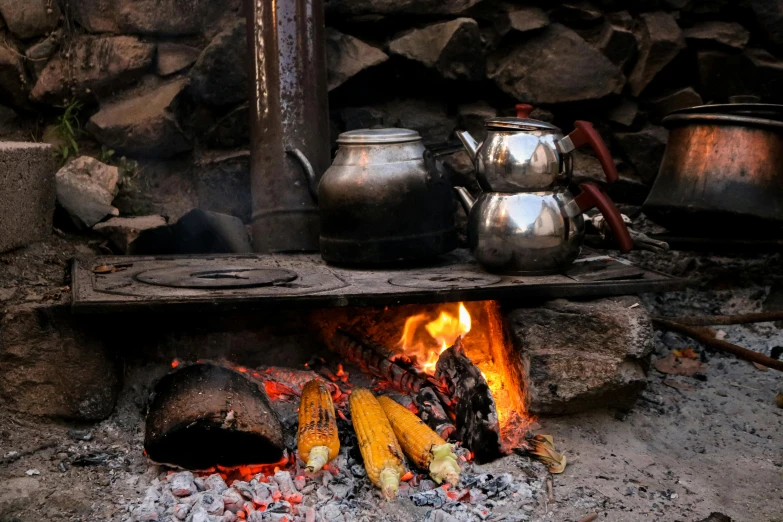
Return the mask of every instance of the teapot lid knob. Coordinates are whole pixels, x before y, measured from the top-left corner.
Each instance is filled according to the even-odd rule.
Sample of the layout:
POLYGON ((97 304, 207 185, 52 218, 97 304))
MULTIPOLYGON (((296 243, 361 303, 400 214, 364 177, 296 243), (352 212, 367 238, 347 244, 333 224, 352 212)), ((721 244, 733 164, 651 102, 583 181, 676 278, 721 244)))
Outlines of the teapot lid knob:
POLYGON ((529 118, 531 113, 534 108, 531 104, 516 104, 515 109, 517 114, 517 118, 522 118, 526 119, 529 118))

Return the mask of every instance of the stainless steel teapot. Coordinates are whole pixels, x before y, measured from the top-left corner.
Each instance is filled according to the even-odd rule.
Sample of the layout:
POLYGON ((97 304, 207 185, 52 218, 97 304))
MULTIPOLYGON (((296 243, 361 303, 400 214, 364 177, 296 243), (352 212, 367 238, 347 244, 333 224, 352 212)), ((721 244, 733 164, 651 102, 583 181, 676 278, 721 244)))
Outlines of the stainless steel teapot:
POLYGON ((541 275, 561 272, 568 268, 579 255, 584 236, 584 212, 596 207, 601 211, 612 231, 621 252, 628 252, 632 247, 633 243, 628 230, 618 210, 606 194, 594 183, 586 182, 579 185, 581 192, 576 198, 565 187, 552 191, 509 193, 482 193, 476 201, 463 186, 455 188, 461 203, 468 214, 468 243, 477 262, 488 271, 497 273, 527 275, 541 275))
POLYGON ((529 118, 533 106, 525 104, 517 104, 517 118, 502 117, 489 119, 485 123, 488 132, 485 140, 480 144, 465 130, 456 133, 474 162, 478 181, 485 192, 512 192, 549 190, 556 185, 565 185, 570 181, 572 173, 572 151, 586 144, 590 144, 602 166, 608 182, 617 181, 618 175, 611 154, 606 145, 591 123, 584 121, 574 122, 575 130, 565 137, 559 128, 549 123, 529 118))

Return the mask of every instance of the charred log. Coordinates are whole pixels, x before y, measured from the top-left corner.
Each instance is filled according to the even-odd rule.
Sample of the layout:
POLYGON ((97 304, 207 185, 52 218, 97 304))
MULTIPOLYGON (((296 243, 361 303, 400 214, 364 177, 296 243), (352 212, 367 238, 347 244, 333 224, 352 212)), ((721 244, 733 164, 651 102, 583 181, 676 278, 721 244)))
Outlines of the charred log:
POLYGON ((255 384, 238 372, 213 364, 195 364, 180 369, 165 376, 156 385, 146 421, 145 450, 149 457, 158 462, 174 464, 191 469, 205 469, 216 465, 231 466, 242 464, 274 463, 280 460, 285 449, 283 431, 278 419, 270 407, 266 394, 255 384))
POLYGON ((424 387, 416 395, 415 402, 418 409, 418 415, 426 424, 445 440, 453 437, 456 431, 455 427, 452 423, 441 403, 440 399, 433 389, 429 387, 424 387))
POLYGON ((481 372, 466 355, 460 337, 454 345, 441 354, 437 364, 435 377, 441 379, 446 383, 456 415, 456 438, 473 452, 477 461, 485 462, 501 456, 501 444, 499 422, 495 403, 490 389, 481 372))

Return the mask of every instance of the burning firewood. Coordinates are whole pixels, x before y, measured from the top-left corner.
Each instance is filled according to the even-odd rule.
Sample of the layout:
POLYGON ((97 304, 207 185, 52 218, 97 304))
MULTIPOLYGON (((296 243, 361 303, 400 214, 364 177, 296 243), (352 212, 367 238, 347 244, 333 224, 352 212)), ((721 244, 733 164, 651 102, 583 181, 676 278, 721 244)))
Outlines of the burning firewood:
POLYGON ((438 396, 432 388, 428 386, 421 389, 416 395, 415 400, 419 416, 423 422, 424 422, 441 437, 446 440, 452 437, 456 431, 456 429, 447 413, 443 407, 438 396))
POLYGON ((444 381, 447 386, 456 414, 457 440, 461 440, 464 446, 473 451, 478 461, 488 461, 501 455, 500 427, 495 403, 490 389, 481 372, 466 355, 460 337, 453 346, 444 351, 438 360, 435 377, 444 381))

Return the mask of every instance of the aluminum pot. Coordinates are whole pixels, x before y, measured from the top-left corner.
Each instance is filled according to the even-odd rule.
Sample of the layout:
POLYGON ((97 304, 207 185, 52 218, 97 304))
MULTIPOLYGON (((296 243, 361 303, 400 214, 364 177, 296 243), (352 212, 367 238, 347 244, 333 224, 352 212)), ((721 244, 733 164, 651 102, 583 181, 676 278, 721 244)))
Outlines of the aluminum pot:
POLYGON ((589 143, 596 154, 610 183, 619 179, 610 151, 591 123, 584 121, 574 122, 575 130, 566 136, 561 129, 549 123, 529 118, 533 106, 525 104, 516 104, 517 117, 492 118, 486 121, 487 137, 479 144, 467 131, 458 131, 457 135, 474 163, 479 184, 484 192, 503 192, 512 193, 550 190, 557 185, 566 186, 572 177, 572 162, 571 151, 589 143))
POLYGON ((339 146, 335 159, 318 184, 318 196, 321 223, 320 244, 321 256, 329 263, 348 265, 375 265, 429 259, 457 248, 457 236, 453 218, 454 202, 451 184, 446 171, 435 167, 433 158, 427 152, 418 133, 407 129, 387 128, 356 130, 342 133, 337 140, 339 146))
POLYGON ((783 105, 744 103, 693 107, 673 112, 662 121, 670 130, 669 139, 658 175, 643 208, 646 215, 672 232, 697 236, 765 237, 783 232, 783 105))
POLYGON ((468 214, 468 243, 478 263, 486 270, 497 273, 527 275, 541 275, 561 272, 567 269, 579 255, 584 237, 584 212, 597 207, 604 216, 622 252, 630 251, 633 243, 628 230, 618 210, 608 196, 594 183, 587 182, 580 184, 581 193, 575 197, 566 189, 560 188, 553 191, 509 193, 482 193, 475 201, 464 187, 455 188, 462 204, 468 214))

